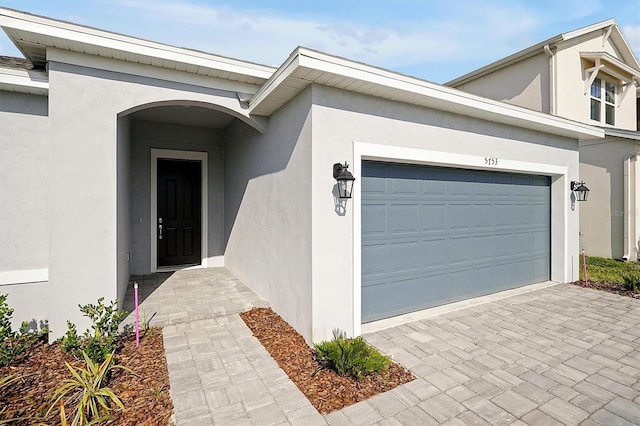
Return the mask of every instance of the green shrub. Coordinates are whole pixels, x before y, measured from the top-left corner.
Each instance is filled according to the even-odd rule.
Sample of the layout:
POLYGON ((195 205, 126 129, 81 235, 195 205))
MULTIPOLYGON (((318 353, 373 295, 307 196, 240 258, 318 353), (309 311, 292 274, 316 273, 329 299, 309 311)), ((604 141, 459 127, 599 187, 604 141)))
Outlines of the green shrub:
POLYGON ((379 373, 385 371, 391 362, 389 358, 383 355, 376 349, 368 345, 361 336, 351 339, 347 339, 345 333, 337 329, 333 331, 333 339, 330 341, 324 341, 319 344, 314 345, 317 352, 316 357, 323 367, 332 369, 342 376, 351 376, 359 380, 368 374, 379 373))
MULTIPOLYGON (((627 274, 632 273, 631 274, 640 272, 640 264, 637 262, 625 262, 617 260, 605 258, 588 256, 586 260, 588 277, 590 282, 603 282, 624 284, 624 276, 627 274)), ((580 257, 579 273, 580 273, 579 279, 584 281, 583 270, 582 257, 580 257)))
POLYGON ((11 321, 13 315, 14 309, 10 308, 7 302, 7 295, 0 294, 0 367, 7 365, 49 332, 45 329, 38 331, 31 331, 28 322, 22 322, 19 332, 13 331, 11 321))
POLYGON ((104 304, 104 298, 100 297, 98 301, 97 305, 89 304, 83 306, 79 305, 80 311, 91 320, 91 328, 87 330, 80 336, 75 325, 69 321, 67 321, 68 330, 64 336, 59 339, 60 344, 63 351, 70 353, 79 358, 84 351, 93 362, 100 363, 105 361, 106 357, 115 350, 115 339, 118 333, 118 327, 126 315, 125 311, 118 310, 117 306, 118 300, 114 301, 107 305, 104 304))
POLYGON ((116 336, 118 332, 118 328, 120 324, 125 317, 127 312, 120 310, 117 307, 119 300, 112 301, 110 305, 105 305, 103 302, 105 297, 100 297, 97 305, 88 304, 83 306, 79 306, 82 313, 92 321, 92 326, 91 326, 94 336, 100 337, 107 336, 116 336))
POLYGON ((80 353, 82 345, 82 339, 77 333, 77 326, 67 319, 67 325, 68 329, 65 335, 58 340, 61 345, 61 349, 65 352, 73 354, 80 353))
POLYGON ((623 282, 625 289, 632 291, 638 291, 640 288, 640 271, 629 271, 622 274, 623 282))

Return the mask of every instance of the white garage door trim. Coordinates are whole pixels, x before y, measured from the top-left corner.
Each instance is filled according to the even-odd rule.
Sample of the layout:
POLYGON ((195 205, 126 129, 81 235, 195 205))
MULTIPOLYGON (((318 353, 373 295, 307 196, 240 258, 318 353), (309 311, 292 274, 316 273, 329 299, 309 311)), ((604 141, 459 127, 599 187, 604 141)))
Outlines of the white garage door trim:
POLYGON ((473 169, 546 175, 551 177, 551 281, 569 282, 571 264, 568 260, 568 220, 570 200, 570 192, 567 166, 563 166, 473 155, 461 154, 359 142, 353 142, 354 155, 353 174, 356 180, 353 191, 353 251, 354 268, 353 273, 353 325, 354 335, 360 335, 362 329, 361 312, 361 186, 356 183, 362 179, 362 160, 370 160, 473 169))

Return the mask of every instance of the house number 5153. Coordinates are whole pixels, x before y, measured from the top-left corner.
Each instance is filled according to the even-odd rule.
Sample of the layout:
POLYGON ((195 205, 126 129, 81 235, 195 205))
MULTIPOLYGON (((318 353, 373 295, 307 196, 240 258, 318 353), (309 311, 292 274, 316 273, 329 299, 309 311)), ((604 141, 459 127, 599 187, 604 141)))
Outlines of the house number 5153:
POLYGON ((484 158, 485 162, 485 165, 494 166, 498 165, 498 158, 492 157, 486 157, 484 158))

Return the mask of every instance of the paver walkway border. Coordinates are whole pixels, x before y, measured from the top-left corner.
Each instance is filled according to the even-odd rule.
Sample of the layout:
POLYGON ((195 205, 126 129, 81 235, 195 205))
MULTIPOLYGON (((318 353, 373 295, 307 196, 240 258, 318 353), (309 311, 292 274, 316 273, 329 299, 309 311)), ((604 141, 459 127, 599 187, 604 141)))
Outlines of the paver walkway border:
POLYGON ((177 424, 247 424, 266 425, 287 424, 302 425, 329 424, 363 425, 438 424, 523 424, 610 425, 640 424, 640 301, 594 290, 567 285, 558 285, 366 334, 365 339, 412 371, 418 379, 386 393, 321 417, 270 356, 237 314, 253 306, 268 305, 223 267, 141 278, 148 284, 142 307, 156 313, 153 322, 164 326, 163 334, 177 424))

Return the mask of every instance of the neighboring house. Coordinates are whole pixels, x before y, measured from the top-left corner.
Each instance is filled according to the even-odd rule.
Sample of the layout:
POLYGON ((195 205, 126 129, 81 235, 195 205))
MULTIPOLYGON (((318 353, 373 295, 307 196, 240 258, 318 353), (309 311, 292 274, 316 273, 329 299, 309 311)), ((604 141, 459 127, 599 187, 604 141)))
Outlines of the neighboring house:
POLYGON ((580 179, 584 181, 590 190, 588 201, 580 204, 580 245, 588 254, 636 261, 640 255, 640 167, 638 160, 640 144, 640 66, 614 19, 596 24, 556 36, 449 82, 446 85, 472 93, 583 123, 603 127, 606 136, 604 140, 580 142, 580 179))
POLYGON ((525 109, 309 49, 297 48, 278 69, 152 42, 1 8, 0 25, 33 66, 15 59, 0 65, 0 292, 8 292, 18 318, 48 319, 55 338, 65 331, 65 320, 81 321, 77 304, 124 297, 130 274, 144 274, 184 267, 225 266, 261 296, 310 342, 328 338, 334 326, 359 335, 361 323, 545 280, 565 282, 577 280, 578 213, 572 210, 570 182, 578 178, 578 141, 603 138, 604 132, 596 127, 525 109), (338 199, 333 166, 346 160, 356 180, 351 200, 338 199))

